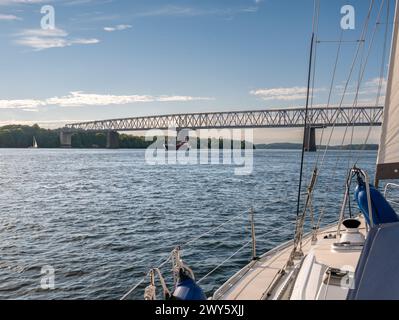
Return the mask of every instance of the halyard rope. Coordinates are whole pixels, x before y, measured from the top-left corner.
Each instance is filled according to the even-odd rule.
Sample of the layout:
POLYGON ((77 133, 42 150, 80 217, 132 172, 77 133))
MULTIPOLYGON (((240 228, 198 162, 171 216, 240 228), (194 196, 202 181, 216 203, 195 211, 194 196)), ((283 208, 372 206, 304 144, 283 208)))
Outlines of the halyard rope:
MULTIPOLYGON (((236 215, 232 218, 224 222, 216 227, 211 229, 196 237, 186 242, 182 247, 186 247, 191 244, 199 240, 208 235, 217 231, 223 227, 224 226, 232 222, 238 217, 249 213, 247 212, 243 212, 236 215)), ((124 294, 120 300, 124 300, 130 296, 138 287, 144 283, 147 277, 153 269, 150 270, 150 271, 146 273, 142 279, 125 294, 124 294)), ((156 269, 160 269, 164 266, 169 262, 173 260, 173 255, 175 252, 175 248, 168 256, 164 261, 162 259, 156 264, 160 263, 156 269)))

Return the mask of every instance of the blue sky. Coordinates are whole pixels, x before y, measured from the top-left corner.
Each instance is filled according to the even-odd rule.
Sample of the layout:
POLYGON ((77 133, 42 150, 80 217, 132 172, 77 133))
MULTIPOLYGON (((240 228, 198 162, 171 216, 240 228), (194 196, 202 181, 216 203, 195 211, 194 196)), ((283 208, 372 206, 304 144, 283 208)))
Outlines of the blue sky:
MULTIPOLYGON (((303 106, 313 8, 313 0, 96 0, 0 0, 0 47, 2 58, 0 62, 0 123, 37 123, 49 127, 59 127, 68 122, 142 115, 188 112, 276 108, 303 106), (43 5, 52 5, 55 9, 55 31, 40 30, 41 11, 43 5)), ((356 9, 356 29, 343 32, 345 40, 358 40, 369 4, 368 0, 321 0, 320 20, 318 36, 319 40, 338 40, 340 33, 341 7, 349 3, 356 9)), ((314 104, 326 104, 337 43, 323 43, 317 44, 317 55, 314 104)), ((369 105, 375 104, 376 89, 380 75, 384 30, 384 25, 379 26, 363 80, 360 101, 369 105)), ((356 43, 347 43, 343 45, 334 88, 332 104, 337 104, 356 48, 356 43)), ((277 137, 265 141, 295 140, 299 137, 298 130, 270 131, 277 137)), ((376 0, 368 33, 370 38, 382 0, 376 0)), ((352 91, 356 84, 357 75, 350 83, 352 91)), ((345 101, 350 104, 354 97, 349 95, 345 101)), ((381 19, 385 22, 385 8, 381 19)), ((390 0, 392 13, 394 1, 390 0)))

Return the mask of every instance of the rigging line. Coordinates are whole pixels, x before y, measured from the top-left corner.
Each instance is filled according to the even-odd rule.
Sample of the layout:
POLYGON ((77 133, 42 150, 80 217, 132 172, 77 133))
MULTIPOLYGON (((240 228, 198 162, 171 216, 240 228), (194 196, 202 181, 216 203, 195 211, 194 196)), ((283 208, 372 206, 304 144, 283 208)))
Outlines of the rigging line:
POLYGON ((320 0, 314 0, 313 16, 312 23, 312 33, 314 33, 315 32, 318 21, 317 22, 318 16, 317 17, 318 13, 319 5, 320 0))
MULTIPOLYGON (((197 282, 198 284, 203 281, 212 274, 225 264, 240 252, 251 243, 252 243, 252 239, 247 242, 234 253, 214 268, 199 280, 197 282)), ((278 231, 285 229, 285 226, 281 226, 281 227, 276 229, 276 228, 267 232, 263 234, 262 234, 261 238, 262 238, 275 232, 278 231)), ((256 239, 259 240, 265 240, 269 241, 271 240, 263 239, 256 239)))
MULTIPOLYGON (((240 252, 246 247, 247 247, 249 243, 252 243, 252 239, 251 239, 241 247, 238 251, 215 268, 213 270, 200 280, 198 282, 202 281, 207 277, 218 269, 224 264, 240 252)), ((132 294, 138 287, 144 283, 146 279, 150 272, 150 271, 145 274, 143 278, 124 295, 120 300, 124 300, 132 294)), ((271 230, 261 235, 259 239, 256 239, 261 241, 264 240, 268 240, 262 238, 264 237, 271 234, 275 232, 278 232, 286 229, 285 225, 280 227, 278 228, 273 228, 273 230, 271 230)), ((167 259, 162 262, 162 263, 158 265, 159 266, 151 269, 160 269, 165 266, 168 262, 170 262, 172 257, 172 253, 169 253, 167 259)))
MULTIPOLYGON (((364 52, 365 46, 363 41, 361 48, 361 57, 359 65, 359 73, 356 88, 354 100, 350 111, 351 119, 351 121, 347 123, 347 128, 349 128, 349 124, 351 124, 353 120, 354 114, 354 109, 357 104, 358 96, 361 84, 362 78, 362 69, 363 69, 363 73, 366 66, 366 61, 365 63, 364 61, 365 51, 364 52), (362 67, 364 62, 364 64, 364 70, 362 67)), ((350 165, 352 157, 352 147, 354 131, 354 126, 351 126, 351 135, 349 145, 349 155, 347 164, 348 170, 350 167, 350 165)), ((342 144, 343 144, 346 137, 346 134, 348 129, 346 129, 345 132, 344 138, 342 144)), ((376 33, 374 32, 373 36, 376 33)))
MULTIPOLYGON (((365 21, 365 24, 362 32, 361 39, 365 40, 361 42, 359 44, 356 55, 354 61, 355 62, 356 62, 358 54, 359 54, 360 48, 364 49, 364 41, 365 41, 366 37, 371 14, 373 8, 374 2, 374 0, 371 0, 370 6, 367 17, 365 21)), ((345 98, 347 89, 349 84, 350 79, 352 75, 355 65, 355 64, 356 63, 352 64, 350 75, 349 74, 348 80, 345 86, 345 89, 340 102, 340 108, 343 104, 343 102, 345 98)))
MULTIPOLYGON (((311 109, 313 106, 314 99, 314 95, 315 87, 314 89, 315 83, 315 71, 316 65, 317 59, 316 61, 317 46, 318 45, 314 44, 314 56, 312 64, 313 64, 312 81, 310 97, 310 102, 309 104, 311 109)), ((316 38, 316 35, 315 36, 316 38)))
POLYGON ((229 220, 223 223, 218 226, 211 229, 196 237, 188 241, 181 246, 184 247, 185 247, 191 244, 192 243, 197 241, 205 236, 211 234, 209 233, 213 233, 221 228, 226 225, 230 223, 238 217, 249 213, 247 212, 244 212, 240 213, 229 220))
MULTIPOLYGON (((338 46, 337 51, 332 77, 330 85, 329 91, 326 108, 329 108, 331 101, 332 94, 335 81, 336 73, 339 60, 340 52, 341 52, 342 42, 344 31, 345 30, 341 29, 340 37, 340 41, 338 46)), ((322 131, 320 138, 320 142, 319 144, 321 147, 324 138, 325 128, 323 126, 322 131)), ((317 163, 319 163, 320 154, 318 153, 317 163)))
MULTIPOLYGON (((200 239, 206 235, 218 230, 219 229, 225 225, 233 221, 237 216, 234 216, 234 217, 218 226, 212 229, 193 239, 188 241, 183 245, 185 246, 189 245, 191 243, 200 239)), ((129 296, 142 284, 143 284, 147 277, 149 273, 148 271, 143 278, 125 294, 120 300, 124 300, 129 296)), ((163 267, 164 265, 170 261, 171 257, 171 253, 169 253, 168 256, 164 262, 161 258, 155 265, 159 264, 157 268, 159 269, 163 267)), ((243 215, 245 212, 238 214, 238 216, 243 215)))
POLYGON ((338 40, 317 40, 317 43, 353 43, 364 42, 364 40, 346 40, 342 41, 338 40))
POLYGON ((239 253, 253 241, 251 240, 246 243, 230 256, 217 266, 209 272, 203 277, 197 281, 198 285, 200 283, 217 270, 239 253))
MULTIPOLYGON (((342 28, 341 31, 339 41, 340 41, 337 50, 337 52, 332 75, 329 91, 327 103, 326 107, 328 108, 330 106, 333 89, 339 58, 340 52, 341 50, 342 42, 344 31, 342 28)), ((317 157, 315 166, 314 170, 317 174, 315 178, 314 187, 316 186, 318 180, 319 174, 319 170, 317 170, 320 159, 320 153, 317 153, 317 157)), ((326 127, 323 127, 321 132, 319 145, 321 146, 324 138, 325 128, 326 127)))
MULTIPOLYGON (((139 286, 143 284, 150 272, 147 272, 141 280, 126 293, 122 296, 120 300, 124 300, 132 294, 139 286)), ((167 259, 158 266, 157 269, 158 269, 162 268, 165 264, 169 262, 173 254, 169 253, 167 259)), ((162 262, 162 259, 161 260, 162 262)))
MULTIPOLYGON (((372 11, 373 4, 371 4, 370 9, 368 16, 368 20, 366 24, 365 23, 364 36, 365 37, 367 33, 369 19, 371 14, 371 9, 372 11)), ((356 93, 356 98, 355 96, 354 102, 352 106, 352 112, 355 105, 356 101, 357 103, 358 92, 360 88, 361 79, 358 79, 358 85, 356 93)), ((349 121, 345 128, 344 134, 341 143, 341 145, 343 145, 348 131, 349 125, 349 121)), ((338 155, 336 160, 336 164, 335 167, 337 168, 339 160, 341 159, 341 155, 338 155)), ((370 52, 373 41, 372 41, 370 45, 368 50, 370 52)), ((366 68, 367 60, 364 66, 363 72, 364 74, 364 69, 366 68)), ((361 68, 358 70, 362 70, 362 62, 359 67, 361 68)), ((381 12, 381 7, 380 9, 380 14, 381 12)), ((367 59, 369 55, 368 53, 367 57, 367 59)), ((326 209, 324 208, 324 206, 322 210, 326 209)), ((377 24, 376 27, 374 28, 377 28, 377 24)), ((378 17, 377 20, 378 22, 378 17)))
MULTIPOLYGON (((355 66, 357 60, 361 45, 365 40, 359 41, 355 55, 353 59, 349 75, 345 85, 342 98, 339 107, 343 107, 342 106, 343 101, 346 94, 347 88, 355 66)), ((331 142, 332 136, 335 129, 338 118, 337 116, 335 119, 326 144, 320 166, 320 172, 325 162, 326 156, 329 146, 331 142)), ((371 0, 370 3, 368 13, 362 30, 361 37, 363 39, 365 39, 365 34, 367 33, 368 25, 374 3, 374 0, 371 0)), ((337 51, 336 62, 334 68, 333 79, 335 78, 336 69, 339 57, 341 47, 340 45, 337 51)), ((336 175, 340 158, 338 155, 335 163, 333 171, 333 177, 336 175)), ((321 209, 321 213, 319 217, 318 226, 320 226, 321 220, 324 214, 326 208, 325 204, 321 209)), ((331 86, 328 101, 329 106, 331 99, 332 88, 331 86)), ((328 184, 327 191, 328 192, 332 189, 332 184, 328 184)), ((343 36, 343 30, 341 30, 341 36, 343 36)), ((332 80, 332 86, 334 81, 332 80)))
MULTIPOLYGON (((357 61, 361 47, 363 50, 365 39, 367 34, 368 26, 370 18, 374 3, 374 0, 371 0, 367 17, 364 24, 361 35, 361 39, 364 41, 360 41, 357 47, 356 53, 354 57, 348 78, 346 82, 343 94, 341 99, 340 106, 341 108, 343 103, 349 83, 357 61)), ((329 138, 324 151, 321 163, 321 167, 323 166, 328 148, 331 141, 334 130, 338 118, 337 116, 332 127, 329 138)), ((316 184, 318 179, 319 171, 317 166, 319 159, 318 157, 314 172, 316 175, 314 184, 316 184)), ((346 136, 346 132, 348 128, 349 122, 345 130, 345 138, 346 136)), ((339 157, 337 159, 336 166, 338 165, 339 157)), ((330 94, 332 90, 331 89, 329 96, 329 101, 331 98, 330 94)), ((339 57, 339 50, 336 55, 339 57)), ((352 109, 352 115, 353 113, 353 107, 352 109)), ((336 66, 334 68, 336 71, 336 66)), ((342 36, 342 30, 341 33, 342 36)), ((362 57, 363 58, 363 52, 362 57)))
POLYGON ((305 109, 304 124, 304 130, 302 150, 301 157, 300 171, 298 191, 297 202, 296 216, 298 219, 300 212, 300 208, 301 194, 304 166, 305 145, 306 141, 306 134, 308 119, 310 96, 311 77, 312 73, 313 52, 315 33, 315 21, 317 13, 316 10, 318 1, 316 0, 314 2, 314 12, 313 17, 312 32, 310 48, 309 63, 308 69, 307 86, 306 105, 305 109))
POLYGON ((317 9, 316 9, 318 13, 316 18, 315 25, 315 35, 314 54, 313 62, 312 81, 311 100, 310 106, 313 107, 314 97, 315 78, 316 72, 317 52, 317 43, 319 24, 319 19, 320 5, 320 1, 318 1, 317 5, 317 9))
MULTIPOLYGON (((352 109, 358 105, 359 93, 361 86, 361 84, 364 78, 364 74, 367 67, 368 61, 370 56, 371 50, 373 46, 377 32, 379 29, 379 25, 378 23, 381 17, 381 14, 386 0, 382 0, 381 3, 376 20, 377 22, 375 25, 370 41, 369 47, 368 48, 366 57, 363 66, 361 66, 360 71, 356 94, 353 104, 352 109)), ((348 169, 351 167, 353 148, 352 146, 355 128, 356 127, 352 126, 350 144, 350 156, 348 159, 348 169)), ((352 117, 353 119, 353 114, 352 117)))
MULTIPOLYGON (((312 77, 311 94, 310 108, 313 108, 314 101, 315 81, 316 73, 317 53, 317 42, 319 26, 320 3, 320 2, 321 1, 318 1, 316 10, 317 14, 315 20, 315 37, 314 44, 313 65, 312 77)), ((310 140, 311 136, 310 132, 308 132, 307 139, 307 144, 309 147, 310 143, 310 140)))
MULTIPOLYGON (((389 23, 388 23, 390 12, 390 1, 387 1, 386 10, 386 17, 387 21, 385 24, 384 40, 383 51, 381 62, 380 71, 379 83, 378 88, 376 100, 376 106, 380 105, 380 101, 383 83, 385 70, 385 65, 387 49, 388 37, 388 29, 389 23)), ((372 126, 372 122, 370 126, 369 126, 367 134, 361 150, 365 150, 367 144, 371 134, 372 126)), ((358 155, 358 157, 355 163, 356 166, 357 164, 360 159, 360 155, 358 155)))
POLYGON ((308 70, 307 83, 306 104, 304 117, 303 138, 300 167, 300 171, 298 187, 297 203, 296 214, 296 218, 294 236, 294 246, 289 258, 287 264, 291 264, 298 247, 301 236, 300 234, 302 231, 301 229, 302 221, 306 212, 306 208, 301 218, 300 215, 300 205, 301 201, 302 185, 304 166, 305 147, 306 139, 306 134, 308 130, 308 120, 310 96, 310 90, 312 75, 312 67, 314 46, 315 32, 315 24, 316 18, 320 12, 316 11, 319 9, 319 0, 314 0, 314 7, 311 39, 308 70))
MULTIPOLYGON (((353 59, 349 74, 345 85, 344 88, 341 100, 339 106, 339 108, 341 108, 349 85, 350 80, 352 76, 356 62, 358 58, 359 53, 360 51, 361 43, 360 41, 358 45, 353 59)), ((321 168, 324 164, 327 152, 329 148, 336 125, 338 118, 337 116, 336 118, 331 129, 321 162, 321 168)), ((363 40, 366 33, 366 32, 374 3, 374 0, 371 0, 367 16, 362 30, 361 37, 363 40)))

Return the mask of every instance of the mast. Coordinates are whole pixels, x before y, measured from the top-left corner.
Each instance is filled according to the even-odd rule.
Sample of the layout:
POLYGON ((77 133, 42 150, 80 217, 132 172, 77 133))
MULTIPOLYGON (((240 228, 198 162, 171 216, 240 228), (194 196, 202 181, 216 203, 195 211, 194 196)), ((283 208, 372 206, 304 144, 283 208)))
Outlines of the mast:
POLYGON ((314 48, 315 29, 316 11, 316 0, 315 2, 315 8, 313 22, 312 32, 310 46, 309 61, 308 70, 307 87, 306 104, 305 111, 304 128, 303 141, 301 157, 300 172, 298 192, 297 201, 297 207, 296 214, 298 218, 300 211, 301 192, 303 176, 305 148, 308 129, 308 115, 310 96, 311 79, 312 71, 313 54, 314 48))
POLYGON ((302 234, 302 228, 305 215, 305 211, 300 218, 300 211, 301 193, 303 176, 304 166, 304 162, 305 148, 307 136, 308 128, 308 114, 309 109, 310 95, 312 72, 313 56, 315 39, 315 35, 316 17, 318 18, 318 0, 314 0, 314 6, 313 21, 311 39, 310 44, 310 48, 308 70, 307 84, 306 105, 305 110, 304 129, 302 150, 301 157, 300 172, 298 190, 297 200, 296 217, 296 222, 294 238, 294 245, 287 263, 288 266, 292 266, 294 258, 298 255, 302 255, 301 247, 298 250, 298 246, 300 246, 302 234))
POLYGON ((379 181, 387 179, 399 179, 399 116, 398 118, 399 110, 399 0, 396 0, 395 13, 393 29, 391 52, 385 105, 384 110, 384 116, 378 153, 375 184, 378 188, 379 181))

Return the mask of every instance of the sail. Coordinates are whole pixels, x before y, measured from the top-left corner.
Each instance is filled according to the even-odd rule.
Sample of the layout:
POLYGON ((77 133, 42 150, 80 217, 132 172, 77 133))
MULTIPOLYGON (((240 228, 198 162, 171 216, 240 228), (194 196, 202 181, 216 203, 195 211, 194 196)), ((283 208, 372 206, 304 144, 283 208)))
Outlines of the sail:
POLYGON ((33 137, 33 148, 38 148, 38 145, 35 137, 33 137))
POLYGON ((399 6, 397 1, 395 12, 394 28, 393 32, 391 56, 387 86, 387 89, 383 123, 381 137, 378 157, 377 162, 376 179, 377 185, 379 180, 388 179, 395 179, 399 178, 399 40, 398 36, 399 18, 399 6))

